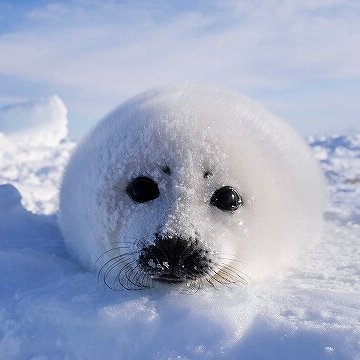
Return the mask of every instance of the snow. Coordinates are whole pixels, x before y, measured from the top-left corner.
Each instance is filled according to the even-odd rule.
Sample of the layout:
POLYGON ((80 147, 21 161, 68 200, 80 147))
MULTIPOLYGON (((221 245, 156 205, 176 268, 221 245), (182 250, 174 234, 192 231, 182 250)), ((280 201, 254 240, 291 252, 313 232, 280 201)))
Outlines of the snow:
MULTIPOLYGON (((45 146, 40 146, 37 140, 17 143, 12 137, 19 133, 26 137, 31 131, 25 123, 16 128, 2 127, 3 135, 0 139, 0 185, 0 220, 0 359, 223 359, 360 359, 360 196, 360 133, 309 138, 309 142, 321 163, 327 178, 329 197, 322 240, 312 248, 303 252, 298 262, 283 274, 279 274, 265 283, 217 289, 204 289, 191 294, 172 290, 112 291, 97 283, 96 275, 83 269, 69 257, 65 249, 55 215, 59 182, 63 168, 73 148, 73 143, 64 139, 63 122, 54 120, 51 125, 52 141, 45 146)), ((33 135, 43 132, 46 123, 43 117, 33 135)), ((29 106, 29 115, 34 119, 32 110, 29 106)), ((24 120, 27 112, 23 109, 24 120)))
POLYGON ((11 183, 19 189, 23 197, 22 201, 25 207, 34 212, 44 214, 53 213, 57 207, 57 200, 55 200, 61 177, 61 170, 68 160, 70 150, 75 144, 63 141, 67 138, 67 110, 63 102, 57 95, 50 97, 28 102, 15 104, 0 108, 0 160, 1 166, 0 183, 11 183))

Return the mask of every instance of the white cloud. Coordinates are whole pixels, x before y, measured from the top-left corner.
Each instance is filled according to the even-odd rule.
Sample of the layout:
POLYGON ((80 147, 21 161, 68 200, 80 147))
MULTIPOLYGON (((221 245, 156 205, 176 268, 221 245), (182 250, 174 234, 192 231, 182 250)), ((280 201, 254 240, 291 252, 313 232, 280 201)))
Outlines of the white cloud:
POLYGON ((4 135, 14 144, 32 146, 58 146, 61 141, 67 137, 67 110, 61 99, 56 95, 51 97, 38 99, 36 101, 19 103, 0 108, 0 135, 4 135))
MULTIPOLYGON (((21 28, 0 35, 0 53, 7 56, 0 56, 0 74, 30 82, 43 83, 48 88, 60 93, 72 112, 94 120, 124 98, 154 85, 187 80, 224 85, 259 97, 266 102, 281 104, 281 97, 289 91, 307 91, 319 82, 326 80, 330 87, 333 82, 358 79, 360 75, 360 3, 355 0, 307 0, 301 1, 279 0, 233 1, 182 2, 182 10, 179 3, 136 1, 127 2, 74 0, 66 3, 49 3, 41 7, 34 8, 24 14, 25 20, 21 28), (277 99, 271 94, 275 91, 279 94, 277 99)), ((327 90, 319 87, 319 97, 326 96, 327 90)), ((348 96, 357 103, 356 94, 349 92, 348 96)), ((5 86, 0 93, 0 97, 8 96, 5 86)), ((285 104, 296 111, 299 104, 285 104)), ((319 108, 319 118, 323 117, 319 108)))

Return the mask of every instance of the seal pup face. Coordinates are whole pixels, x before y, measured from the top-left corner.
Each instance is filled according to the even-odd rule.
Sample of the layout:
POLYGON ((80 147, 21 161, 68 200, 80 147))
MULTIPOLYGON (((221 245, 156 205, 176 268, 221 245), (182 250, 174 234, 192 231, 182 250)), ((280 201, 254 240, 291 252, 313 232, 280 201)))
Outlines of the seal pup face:
POLYGON ((294 252, 319 235, 323 193, 322 178, 317 165, 303 141, 290 129, 257 104, 239 95, 215 88, 186 85, 167 87, 144 93, 128 101, 103 120, 78 146, 64 174, 60 197, 60 222, 68 247, 87 268, 96 267, 100 278, 111 288, 136 288, 151 287, 157 284, 175 284, 197 289, 205 285, 215 286, 230 283, 246 283, 251 279, 261 278, 292 261, 294 252))
MULTIPOLYGON (((236 176, 229 168, 227 155, 211 132, 205 131, 201 125, 196 132, 193 124, 191 132, 186 123, 172 121, 153 128, 149 123, 138 132, 128 133, 129 154, 126 162, 122 161, 124 168, 118 173, 107 178, 99 193, 105 207, 106 218, 117 218, 112 227, 106 231, 114 249, 109 249, 99 260, 99 276, 104 278, 105 283, 112 287, 121 286, 128 288, 152 287, 159 283, 180 284, 192 289, 208 284, 213 286, 224 283, 247 282, 246 275, 242 273, 242 269, 235 269, 230 263, 239 261, 234 247, 239 245, 222 239, 233 237, 232 233, 237 231, 232 223, 237 218, 235 214, 244 204, 240 188, 240 183, 236 176), (162 139, 167 139, 165 145, 162 139)), ((115 164, 110 164, 107 173, 114 169, 115 164)), ((123 148, 122 153, 128 151, 123 148)))

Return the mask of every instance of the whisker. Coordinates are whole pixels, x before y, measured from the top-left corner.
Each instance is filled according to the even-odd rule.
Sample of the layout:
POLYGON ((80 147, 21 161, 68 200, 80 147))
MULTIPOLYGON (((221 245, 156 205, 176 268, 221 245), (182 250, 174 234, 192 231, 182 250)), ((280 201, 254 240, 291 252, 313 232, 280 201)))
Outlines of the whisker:
MULTIPOLYGON (((109 265, 110 266, 106 266, 106 269, 103 273, 103 280, 106 284, 110 273, 115 269, 121 264, 123 264, 123 257, 125 256, 121 256, 114 258, 107 262, 109 265)), ((126 262, 122 269, 127 266, 130 265, 128 264, 130 263, 126 262)))
POLYGON ((231 255, 222 254, 218 254, 217 257, 220 260, 224 260, 238 263, 246 266, 251 267, 251 265, 235 257, 229 256, 231 255))
MULTIPOLYGON (((128 270, 125 274, 126 279, 132 284, 137 287, 141 288, 145 288, 144 287, 142 284, 136 283, 132 280, 135 280, 135 277, 130 276, 137 268, 141 269, 140 268, 138 264, 135 268, 131 268, 129 273, 129 271, 128 270)), ((139 269, 137 273, 140 271, 139 269)))
POLYGON ((227 265, 224 265, 223 268, 224 269, 228 271, 229 275, 233 277, 234 276, 240 280, 240 284, 241 283, 245 285, 248 285, 251 281, 250 277, 244 273, 240 271, 237 271, 237 269, 232 268, 227 265))
MULTIPOLYGON (((232 269, 234 273, 235 273, 241 278, 248 284, 252 282, 251 277, 241 270, 241 269, 229 264, 218 264, 221 266, 226 266, 229 270, 232 269)), ((219 254, 217 257, 218 260, 226 261, 230 261, 234 263, 237 263, 242 266, 244 265, 249 268, 253 267, 249 264, 237 258, 224 254, 219 254)))
POLYGON ((135 276, 134 274, 133 279, 138 285, 139 286, 143 286, 142 282, 139 281, 140 278, 143 273, 144 273, 141 268, 139 264, 134 268, 134 271, 136 271, 135 276))
MULTIPOLYGON (((119 264, 121 264, 121 258, 119 261, 119 259, 113 263, 106 271, 103 276, 103 281, 109 288, 113 288, 109 285, 107 278, 108 279, 109 276, 108 275, 115 269, 116 269, 119 264)), ((128 264, 127 264, 124 266, 128 266, 128 264)), ((116 277, 115 278, 116 280, 116 277)))
MULTIPOLYGON (((101 259, 112 251, 126 249, 128 249, 128 247, 116 247, 118 248, 113 248, 108 250, 101 254, 95 262, 94 265, 94 271, 97 267, 98 262, 99 263, 101 259)), ((119 256, 126 256, 133 255, 137 253, 139 253, 139 249, 138 251, 129 252, 118 255, 119 256)), ((102 268, 104 266, 103 264, 102 268)), ((105 265, 107 264, 106 262, 105 265)), ((112 259, 114 259, 113 257, 112 259)))
POLYGON ((242 282, 243 280, 243 278, 238 275, 234 270, 228 269, 226 265, 217 264, 220 268, 218 272, 215 272, 214 278, 215 277, 219 277, 223 279, 227 283, 231 283, 236 284, 238 281, 235 280, 234 275, 240 279, 242 282))
POLYGON ((128 280, 127 277, 128 272, 133 270, 133 263, 137 262, 137 260, 135 259, 125 264, 117 273, 116 279, 117 278, 118 278, 120 283, 121 281, 121 276, 119 275, 125 276, 125 280, 126 278, 129 282, 129 278, 128 280))
POLYGON ((109 260, 104 264, 101 267, 98 272, 98 275, 97 278, 99 284, 101 274, 103 273, 103 270, 107 268, 107 265, 113 262, 119 258, 121 258, 122 255, 121 255, 119 256, 118 256, 109 260))

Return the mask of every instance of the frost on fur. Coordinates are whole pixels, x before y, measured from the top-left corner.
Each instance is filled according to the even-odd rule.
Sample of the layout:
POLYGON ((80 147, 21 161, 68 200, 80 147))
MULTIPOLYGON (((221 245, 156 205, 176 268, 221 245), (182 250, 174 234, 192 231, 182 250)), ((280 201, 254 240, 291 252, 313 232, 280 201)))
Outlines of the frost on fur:
MULTIPOLYGON (((60 222, 68 248, 85 266, 106 271, 113 276, 112 285, 123 281, 122 276, 129 278, 134 285, 151 285, 155 275, 154 266, 165 269, 168 265, 166 259, 157 262, 141 254, 147 249, 152 254, 159 238, 167 244, 175 238, 188 239, 200 249, 197 255, 212 264, 206 266, 201 281, 196 280, 196 286, 219 283, 255 280, 292 262, 297 251, 319 237, 323 204, 323 180, 317 164, 302 139, 287 126, 263 108, 249 99, 222 89, 188 85, 166 87, 149 91, 132 98, 111 113, 95 127, 77 148, 64 174, 60 197, 60 222), (127 190, 130 182, 139 177, 148 177, 158 186, 158 197, 142 203, 134 201, 127 190), (235 188, 244 203, 235 211, 223 211, 210 203, 214 193, 222 187, 235 188), (142 265, 141 256, 148 262, 142 265), (143 271, 148 266, 148 275, 143 271)), ((191 259, 192 273, 196 270, 195 255, 191 259)), ((195 283, 188 279, 187 284, 195 283)))

